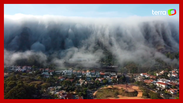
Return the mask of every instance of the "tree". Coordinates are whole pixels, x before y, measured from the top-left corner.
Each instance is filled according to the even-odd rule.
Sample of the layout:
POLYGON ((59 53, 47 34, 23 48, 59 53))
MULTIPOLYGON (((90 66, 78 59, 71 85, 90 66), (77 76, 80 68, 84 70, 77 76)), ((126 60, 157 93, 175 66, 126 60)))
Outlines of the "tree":
POLYGON ((156 85, 152 84, 151 83, 149 87, 152 89, 156 89, 156 85))
POLYGON ((179 91, 177 94, 177 98, 176 96, 175 99, 179 99, 179 91))
POLYGON ((84 97, 87 93, 87 88, 85 88, 82 90, 83 92, 84 97))
POLYGON ((21 80, 17 81, 17 85, 20 86, 24 85, 23 82, 24 81, 19 81, 21 80))
POLYGON ((44 83, 40 86, 45 89, 49 87, 51 85, 48 83, 44 83))
POLYGON ((113 83, 117 83, 117 81, 114 77, 112 80, 113 83))
POLYGON ((6 79, 5 81, 16 81, 17 80, 15 75, 13 74, 7 78, 6 79))
POLYGON ((119 94, 118 90, 117 92, 116 90, 114 94, 115 96, 116 98, 119 94))
POLYGON ((9 92, 12 88, 8 86, 6 88, 5 86, 4 93, 5 95, 8 91, 9 92))
POLYGON ((97 86, 100 85, 100 81, 98 80, 96 80, 95 83, 97 86))
POLYGON ((34 64, 33 67, 32 65, 33 71, 34 71, 36 67, 35 66, 34 64))
POLYGON ((124 81, 123 82, 123 77, 121 77, 118 79, 118 83, 123 83, 124 81))
POLYGON ((78 96, 82 96, 82 93, 80 92, 79 91, 78 96))
POLYGON ((35 75, 41 74, 41 71, 37 70, 35 71, 35 75))
POLYGON ((4 68, 4 72, 8 72, 8 68, 4 68))
POLYGON ((14 81, 9 81, 7 84, 8 87, 12 88, 16 86, 16 82, 14 81))
POLYGON ((20 75, 18 74, 16 74, 16 79, 20 79, 20 75))
POLYGON ((14 87, 7 93, 6 93, 4 98, 7 99, 33 99, 33 97, 34 99, 33 94, 35 94, 35 89, 34 88, 27 85, 21 84, 23 85, 18 85, 14 87))
POLYGON ((132 73, 137 73, 138 71, 138 65, 136 63, 132 62, 127 62, 125 68, 126 66, 127 70, 130 70, 127 72, 132 73))
POLYGON ((26 76, 26 73, 22 73, 22 75, 26 76))
POLYGON ((143 90, 143 94, 142 95, 147 97, 148 99, 149 95, 148 92, 149 94, 149 90, 148 90, 144 88, 143 90))
POLYGON ((57 99, 58 98, 56 94, 54 95, 54 99, 57 99))
POLYGON ((107 84, 108 83, 107 79, 104 79, 103 82, 103 84, 107 84))
POLYGON ((26 97, 26 92, 24 88, 23 87, 17 88, 19 87, 16 87, 12 89, 5 95, 5 97, 3 98, 8 99, 25 99, 26 97))
POLYGON ((174 89, 176 89, 176 86, 174 85, 171 87, 174 89))
POLYGON ((175 99, 179 99, 179 97, 175 97, 175 99))
POLYGON ((149 94, 152 100, 153 99, 160 99, 160 95, 157 93, 150 92, 150 94, 149 94))
POLYGON ((40 88, 39 84, 36 84, 34 85, 36 89, 39 89, 40 88))
POLYGON ((49 67, 51 69, 55 69, 55 65, 54 64, 50 64, 49 67))
POLYGON ((124 68, 122 68, 119 70, 121 73, 121 75, 124 71, 124 68))
POLYGON ((42 77, 40 76, 37 77, 38 80, 42 80, 42 77))

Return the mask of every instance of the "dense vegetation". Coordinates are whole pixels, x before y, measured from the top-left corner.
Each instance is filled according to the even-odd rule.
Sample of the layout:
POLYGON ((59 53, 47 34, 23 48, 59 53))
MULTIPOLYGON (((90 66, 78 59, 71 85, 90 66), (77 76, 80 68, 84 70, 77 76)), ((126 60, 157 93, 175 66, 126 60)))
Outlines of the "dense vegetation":
POLYGON ((132 97, 136 97, 138 93, 135 89, 133 92, 124 91, 126 90, 122 89, 121 91, 122 91, 121 95, 124 96, 132 97))
POLYGON ((117 98, 117 94, 118 96, 120 92, 121 93, 118 89, 114 88, 110 89, 112 88, 109 88, 105 89, 99 89, 97 92, 95 97, 98 99, 102 99, 111 98, 117 98))
POLYGON ((23 78, 19 76, 21 75, 17 74, 15 75, 14 73, 12 74, 7 78, 4 81, 4 98, 7 99, 34 99, 40 97, 41 94, 40 89, 39 91, 41 84, 40 86, 40 82, 36 83, 32 83, 30 82, 34 79, 33 78, 27 77, 23 77, 23 78))
POLYGON ((162 99, 162 97, 160 97, 160 93, 156 93, 145 88, 141 89, 143 90, 143 97, 145 98, 158 99, 162 99))

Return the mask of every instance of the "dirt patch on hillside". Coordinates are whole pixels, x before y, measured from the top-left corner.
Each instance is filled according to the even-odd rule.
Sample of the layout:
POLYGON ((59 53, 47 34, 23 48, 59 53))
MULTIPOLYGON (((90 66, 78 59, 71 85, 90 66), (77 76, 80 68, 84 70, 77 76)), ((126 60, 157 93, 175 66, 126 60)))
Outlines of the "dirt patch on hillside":
MULTIPOLYGON (((136 97, 130 97, 119 95, 118 94, 117 98, 112 97, 108 97, 105 99, 143 99, 142 96, 142 92, 138 86, 128 85, 120 84, 118 85, 114 85, 110 86, 112 85, 104 87, 103 87, 99 89, 99 90, 102 89, 109 89, 116 88, 120 90, 123 88, 123 90, 130 92, 132 92, 137 91, 138 93, 136 97)), ((95 97, 98 90, 97 91, 96 90, 93 94, 95 97)))

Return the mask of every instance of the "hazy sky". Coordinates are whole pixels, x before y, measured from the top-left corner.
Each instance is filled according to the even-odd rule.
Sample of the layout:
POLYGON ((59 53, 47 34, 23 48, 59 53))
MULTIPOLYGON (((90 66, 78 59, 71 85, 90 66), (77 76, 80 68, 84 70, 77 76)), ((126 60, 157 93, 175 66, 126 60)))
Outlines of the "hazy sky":
POLYGON ((4 14, 7 15, 21 14, 32 15, 51 15, 70 16, 89 17, 122 17, 135 16, 133 15, 140 16, 153 16, 152 14, 152 10, 157 11, 166 11, 166 12, 170 9, 175 9, 177 10, 177 14, 174 16, 172 17, 178 17, 179 15, 179 4, 4 4, 4 14))

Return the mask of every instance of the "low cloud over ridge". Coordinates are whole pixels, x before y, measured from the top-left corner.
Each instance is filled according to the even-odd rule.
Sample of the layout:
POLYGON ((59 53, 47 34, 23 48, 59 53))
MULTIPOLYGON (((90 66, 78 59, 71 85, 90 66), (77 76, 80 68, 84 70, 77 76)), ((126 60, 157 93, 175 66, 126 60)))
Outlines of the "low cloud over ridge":
POLYGON ((178 18, 164 17, 140 17, 136 16, 125 18, 92 18, 72 17, 50 16, 49 15, 43 16, 22 15, 4 15, 4 65, 13 65, 15 61, 22 58, 26 59, 33 55, 37 55, 40 63, 46 64, 48 58, 52 58, 49 62, 58 64, 58 66, 64 66, 62 62, 67 61, 76 63, 80 63, 84 66, 91 66, 98 65, 98 60, 104 56, 105 49, 110 52, 116 58, 118 63, 122 64, 127 61, 131 61, 145 65, 150 64, 154 64, 156 58, 161 58, 165 62, 178 62, 178 60, 172 60, 166 57, 162 52, 179 52, 179 22, 178 18))

